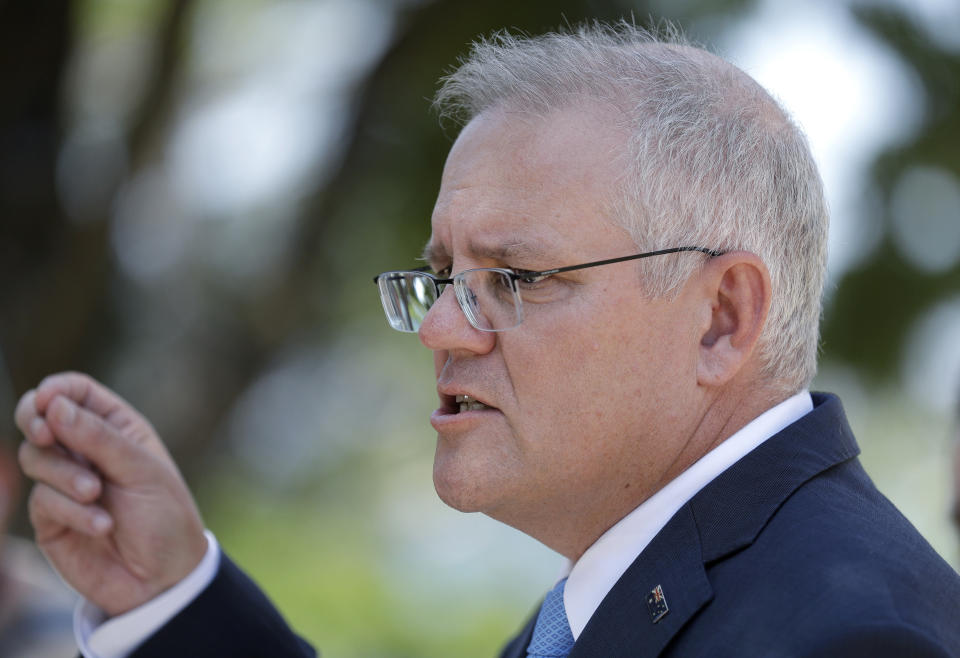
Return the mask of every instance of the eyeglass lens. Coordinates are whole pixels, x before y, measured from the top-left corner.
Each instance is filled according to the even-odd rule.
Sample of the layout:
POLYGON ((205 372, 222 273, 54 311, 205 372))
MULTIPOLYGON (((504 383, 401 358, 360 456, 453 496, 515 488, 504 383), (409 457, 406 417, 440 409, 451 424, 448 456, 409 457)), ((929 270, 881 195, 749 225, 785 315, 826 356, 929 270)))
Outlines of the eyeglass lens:
POLYGON ((458 278, 460 285, 455 287, 460 304, 471 323, 475 328, 486 331, 498 331, 511 328, 519 324, 521 317, 520 301, 515 292, 513 282, 508 274, 500 271, 489 269, 477 269, 464 271, 458 278))
MULTIPOLYGON (((478 269, 463 272, 456 276, 454 285, 458 303, 473 327, 486 331, 499 331, 511 328, 519 324, 522 318, 520 299, 516 294, 510 276, 504 272, 488 269, 478 269)), ((391 327, 403 332, 416 332, 438 296, 437 286, 433 278, 423 272, 390 272, 380 276, 378 280, 382 303, 391 327)))
POLYGON ((385 313, 392 328, 404 332, 416 332, 426 314, 438 296, 437 286, 431 278, 420 272, 389 272, 378 277, 378 284, 385 313))

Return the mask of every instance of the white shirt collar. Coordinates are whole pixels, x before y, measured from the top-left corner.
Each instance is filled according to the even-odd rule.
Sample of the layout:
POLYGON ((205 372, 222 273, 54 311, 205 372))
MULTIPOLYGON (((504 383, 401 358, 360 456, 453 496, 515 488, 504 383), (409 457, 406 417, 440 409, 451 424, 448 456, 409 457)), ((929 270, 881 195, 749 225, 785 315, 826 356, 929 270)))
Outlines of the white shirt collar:
POLYGON ((603 599, 630 565, 681 507, 712 480, 763 442, 814 409, 809 391, 802 391, 767 410, 705 455, 604 533, 597 541, 586 550, 570 571, 564 592, 564 603, 574 639, 578 638, 603 599))

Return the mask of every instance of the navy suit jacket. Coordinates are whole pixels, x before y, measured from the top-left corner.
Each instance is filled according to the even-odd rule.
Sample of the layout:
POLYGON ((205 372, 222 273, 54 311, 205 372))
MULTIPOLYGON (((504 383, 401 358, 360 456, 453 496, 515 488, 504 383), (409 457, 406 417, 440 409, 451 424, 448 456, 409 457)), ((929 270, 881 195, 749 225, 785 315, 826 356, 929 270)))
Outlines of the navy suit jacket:
MULTIPOLYGON (((569 658, 600 658, 662 656, 756 657, 839 656, 846 657, 919 656, 960 657, 960 578, 874 486, 856 459, 858 449, 836 396, 814 395, 815 409, 761 445, 711 482, 678 511, 608 593, 578 639, 569 658), (662 601, 647 601, 658 586, 662 601)), ((179 656, 314 656, 313 650, 292 632, 254 584, 225 557, 212 586, 133 654, 136 658, 179 656)), ((533 620, 503 651, 502 658, 523 657, 533 629, 533 620)))
MULTIPOLYGON (((814 394, 814 410, 761 445, 716 478, 682 507, 614 585, 580 635, 568 658, 655 657, 799 657, 960 656, 960 576, 942 560, 913 527, 875 487, 856 458, 859 451, 837 397, 814 394), (658 585, 668 612, 656 620, 664 606, 647 600, 658 585)), ((534 619, 504 650, 501 658, 526 656, 534 619)))

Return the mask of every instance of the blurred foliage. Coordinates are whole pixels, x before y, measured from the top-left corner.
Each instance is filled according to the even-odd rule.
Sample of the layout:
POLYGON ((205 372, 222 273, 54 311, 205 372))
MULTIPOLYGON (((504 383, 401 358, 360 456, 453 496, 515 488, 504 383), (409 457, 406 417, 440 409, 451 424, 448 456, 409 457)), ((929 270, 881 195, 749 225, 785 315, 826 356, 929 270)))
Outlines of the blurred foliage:
MULTIPOLYGON (((644 3, 591 0, 556 2, 373 2, 393 19, 393 39, 369 74, 344 91, 351 112, 337 144, 344 152, 332 173, 294 200, 295 219, 275 268, 248 285, 235 285, 208 264, 231 253, 202 255, 155 282, 138 280, 123 270, 117 228, 119 211, 169 157, 167 145, 192 102, 191 63, 203 53, 197 27, 218 9, 234 31, 251 31, 250 17, 277 6, 308 3, 157 1, 143 3, 105 2, 7 3, 0 5, 0 108, 0 267, 4 267, 0 295, 0 351, 13 394, 0 399, 0 435, 13 435, 10 411, 17 396, 50 372, 66 369, 86 370, 118 389, 155 424, 190 479, 227 437, 222 424, 238 398, 290 344, 322 343, 334 334, 378 321, 379 308, 368 277, 379 270, 410 265, 428 236, 429 218, 444 159, 457 127, 439 128, 429 105, 438 78, 453 66, 475 36, 505 27, 534 34, 564 23, 650 16, 653 7, 644 3), (102 143, 76 154, 66 151, 76 124, 83 119, 119 127, 108 146, 122 153, 120 165, 106 166, 102 143), (63 172, 70 163, 84 193, 81 217, 71 216, 64 203, 63 172), (122 96, 93 75, 94 90, 72 88, 95 66, 121 78, 122 96)), ((727 20, 743 0, 679 3, 674 18, 712 17, 727 20)), ((188 240, 220 250, 210 222, 198 221, 188 240)), ((279 207, 250 210, 254 222, 283 212, 279 207)), ((169 222, 171 235, 179 229, 173 216, 144 218, 145 223, 169 222)), ((144 239, 156 239, 164 229, 153 226, 144 239)), ((172 197, 168 213, 179 209, 172 197)))
MULTIPOLYGON (((209 523, 232 555, 268 587, 294 626, 333 656, 489 656, 526 615, 524 605, 476 601, 457 591, 407 599, 387 583, 382 558, 392 550, 376 526, 376 504, 367 486, 397 465, 384 455, 373 468, 358 451, 317 477, 317 489, 306 491, 291 486, 280 499, 259 496, 265 485, 232 461, 230 414, 250 389, 281 362, 313 346, 333 354, 332 367, 359 361, 381 377, 403 374, 404 366, 338 340, 343 334, 391 345, 410 345, 408 337, 387 336, 369 276, 380 270, 412 265, 428 236, 429 218, 445 156, 458 128, 438 125, 429 105, 439 77, 453 66, 475 36, 503 28, 533 33, 586 19, 647 21, 651 14, 682 22, 698 41, 709 42, 753 5, 749 0, 630 1, 626 0, 367 2, 391 18, 391 40, 359 78, 343 85, 347 118, 336 138, 337 153, 328 172, 311 178, 293 199, 250 210, 246 219, 268 234, 290 231, 271 245, 279 251, 261 275, 231 280, 216 270, 218 259, 239 258, 223 245, 217 218, 199 217, 185 240, 200 255, 154 281, 138 280, 123 269, 116 234, 118 212, 136 188, 161 168, 181 120, 221 82, 196 74, 196 62, 204 56, 201 26, 213 16, 230 16, 228 27, 244 38, 265 9, 306 3, 251 0, 92 1, 80 2, 0 2, 0 371, 10 386, 0 386, 0 436, 11 437, 14 398, 51 371, 85 369, 118 389, 154 422, 198 493, 209 523), (101 110, 118 130, 109 145, 123 156, 112 161, 96 148, 78 153, 83 216, 68 213, 60 184, 78 115, 101 110), (105 59, 138 59, 122 99, 86 90, 101 106, 81 108, 72 85, 89 62, 89 42, 110 37, 126 45, 105 59), (275 216, 294 215, 289 227, 282 229, 275 216)), ((902 14, 861 4, 853 11, 860 22, 898 54, 920 80, 927 114, 915 135, 878 156, 872 171, 879 197, 880 244, 836 285, 823 326, 825 359, 850 364, 880 385, 897 375, 901 348, 913 324, 935 304, 960 291, 960 263, 932 274, 903 258, 891 229, 892 188, 916 164, 937 166, 960 177, 960 58, 932 42, 902 14)), ((356 432, 376 433, 391 424, 391 390, 333 369, 329 385, 359 399, 353 411, 340 410, 335 429, 349 424, 350 414, 387 417, 356 432)), ((377 436, 366 446, 397 459, 424 458, 430 441, 389 444, 392 437, 377 436)), ((174 232, 179 206, 171 197, 168 218, 148 236, 174 232)), ((239 257, 256 261, 260 234, 240 244, 239 257)), ((277 436, 263 436, 267 448, 279 443, 277 436)), ((340 443, 367 438, 348 433, 340 443)), ((311 396, 295 389, 297 404, 311 396)), ((237 134, 241 146, 253 136, 237 134)))
MULTIPOLYGON (((883 384, 898 373, 902 355, 900 349, 917 319, 939 302, 960 292, 960 260, 944 271, 929 272, 904 259, 892 230, 892 192, 900 176, 917 165, 933 165, 960 177, 960 53, 948 51, 929 38, 902 12, 863 5, 853 11, 860 22, 895 52, 917 77, 924 97, 917 99, 925 110, 920 130, 904 143, 896 144, 878 156, 870 171, 881 198, 879 215, 871 219, 882 226, 882 237, 878 246, 859 266, 845 274, 838 283, 822 328, 824 357, 850 363, 865 375, 867 380, 883 384)), ((953 224, 960 224, 960 207, 953 208, 953 224)))
MULTIPOLYGON (((212 529, 236 561, 255 578, 281 608, 293 628, 329 656, 341 658, 419 658, 493 655, 530 611, 511 602, 459 590, 456 583, 432 582, 432 596, 399 586, 384 557, 391 550, 376 525, 376 517, 370 515, 363 494, 349 485, 328 487, 324 496, 293 497, 270 501, 232 477, 204 489, 212 495, 200 497, 212 529)), ((366 470, 368 478, 376 475, 366 470)))

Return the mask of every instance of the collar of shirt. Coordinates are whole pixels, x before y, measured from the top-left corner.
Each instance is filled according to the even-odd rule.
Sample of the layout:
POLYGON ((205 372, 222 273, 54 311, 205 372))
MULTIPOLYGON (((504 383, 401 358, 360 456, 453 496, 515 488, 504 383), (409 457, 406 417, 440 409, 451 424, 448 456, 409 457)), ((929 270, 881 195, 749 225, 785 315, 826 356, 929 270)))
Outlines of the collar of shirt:
POLYGON ((564 593, 564 603, 574 639, 578 638, 603 599, 634 560, 680 508, 713 479, 766 440, 812 410, 813 406, 809 392, 805 390, 783 401, 760 415, 705 455, 604 533, 581 557, 570 569, 564 593))

